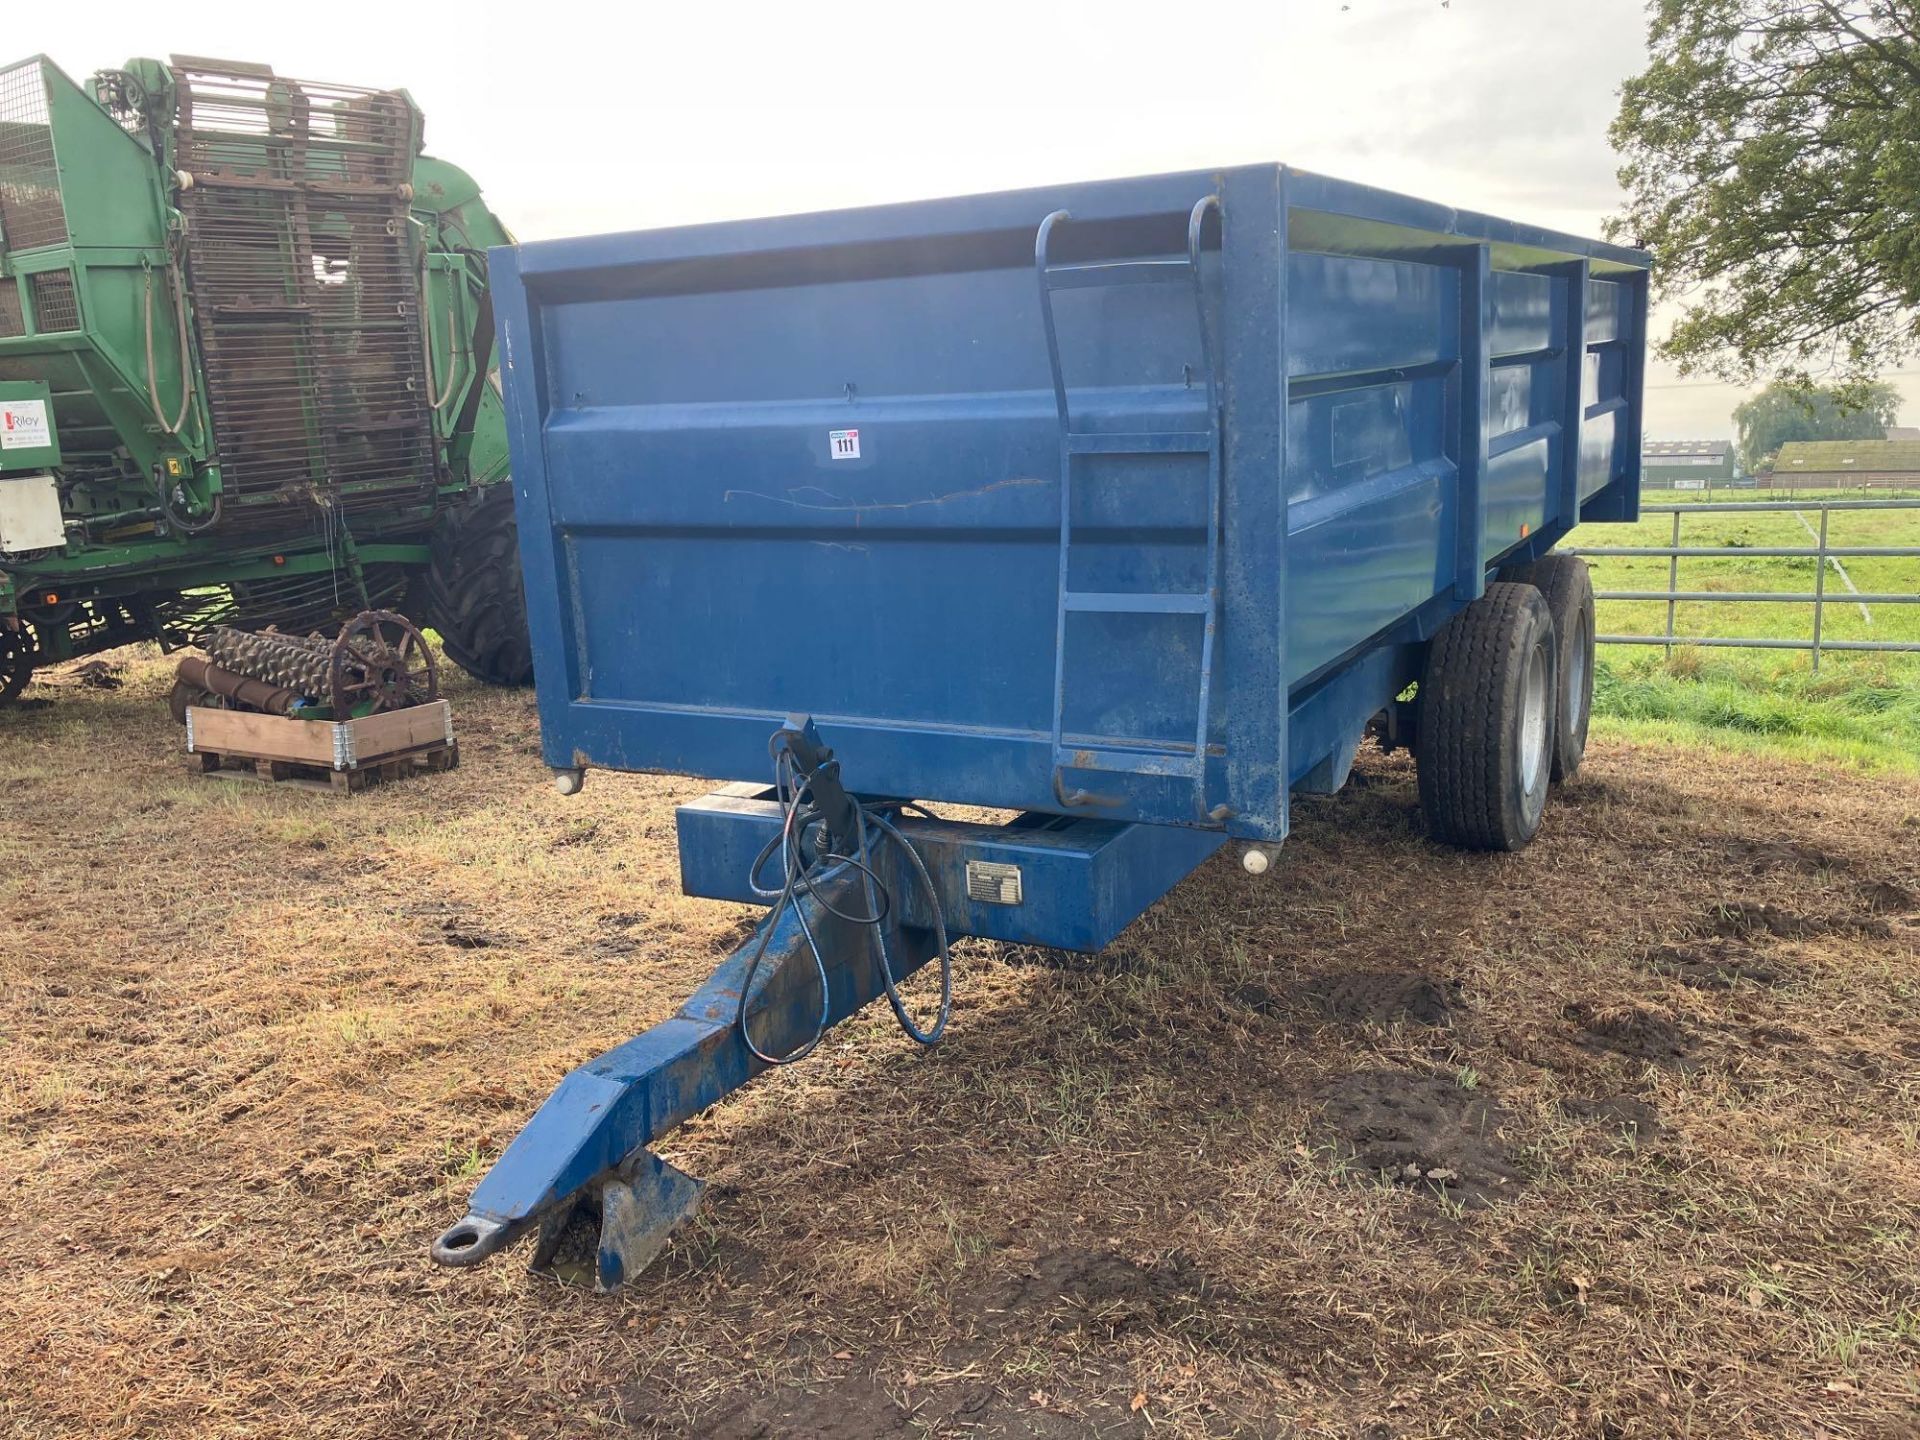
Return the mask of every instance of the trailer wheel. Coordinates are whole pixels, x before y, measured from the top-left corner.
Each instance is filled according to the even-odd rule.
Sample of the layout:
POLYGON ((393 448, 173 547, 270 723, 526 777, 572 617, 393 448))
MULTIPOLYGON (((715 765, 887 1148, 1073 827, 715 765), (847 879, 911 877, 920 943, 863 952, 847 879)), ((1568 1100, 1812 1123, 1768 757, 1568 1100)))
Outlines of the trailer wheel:
POLYGON ((446 655, 475 678, 495 685, 524 685, 532 681, 532 661, 511 483, 501 482, 486 487, 477 503, 459 505, 442 517, 432 536, 424 620, 439 633, 446 655))
POLYGON ((1544 810, 1552 764, 1558 696, 1554 623, 1543 594, 1530 585, 1500 582, 1489 585, 1484 595, 1446 625, 1432 641, 1419 688, 1418 780, 1423 811, 1433 838, 1465 849, 1512 851, 1524 847, 1537 832, 1544 810))
POLYGON ((1551 778, 1557 783, 1576 775, 1582 762, 1590 723, 1593 691, 1596 624, 1593 592, 1588 564, 1577 556, 1550 554, 1504 578, 1534 585, 1543 595, 1553 619, 1557 641, 1559 709, 1551 778))

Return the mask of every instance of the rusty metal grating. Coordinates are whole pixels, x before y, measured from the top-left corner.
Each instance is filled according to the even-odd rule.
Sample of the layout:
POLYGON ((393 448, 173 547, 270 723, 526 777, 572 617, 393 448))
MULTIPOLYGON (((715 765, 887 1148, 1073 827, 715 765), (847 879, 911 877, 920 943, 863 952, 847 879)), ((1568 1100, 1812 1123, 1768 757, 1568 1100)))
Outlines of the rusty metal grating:
POLYGON ((177 164, 199 176, 217 176, 282 186, 323 183, 337 187, 388 191, 410 180, 417 113, 401 93, 273 76, 268 67, 227 65, 175 56, 172 67, 178 90, 176 118, 177 164))
POLYGON ((252 69, 220 71, 176 59, 178 163, 195 177, 179 201, 189 217, 187 259, 210 405, 230 500, 229 523, 286 517, 282 502, 300 501, 351 509, 390 504, 403 491, 428 499, 437 481, 437 451, 423 373, 419 282, 403 186, 410 175, 416 114, 401 95, 293 81, 252 69))
POLYGON ((28 277, 32 302, 35 333, 46 334, 80 329, 80 317, 73 277, 68 270, 39 272, 28 277))
POLYGON ((40 61, 28 61, 0 71, 0 241, 13 252, 67 242, 68 232, 56 166, 46 81, 40 61))
POLYGON ((0 278, 0 338, 18 337, 25 334, 24 315, 17 280, 12 277, 0 278))
POLYGON ((391 564, 369 564, 364 567, 365 595, 342 575, 328 573, 244 582, 192 592, 155 604, 155 613, 170 643, 190 644, 214 624, 250 630, 273 626, 293 635, 316 630, 331 631, 342 621, 364 608, 390 608, 403 602, 408 579, 405 568, 391 564))

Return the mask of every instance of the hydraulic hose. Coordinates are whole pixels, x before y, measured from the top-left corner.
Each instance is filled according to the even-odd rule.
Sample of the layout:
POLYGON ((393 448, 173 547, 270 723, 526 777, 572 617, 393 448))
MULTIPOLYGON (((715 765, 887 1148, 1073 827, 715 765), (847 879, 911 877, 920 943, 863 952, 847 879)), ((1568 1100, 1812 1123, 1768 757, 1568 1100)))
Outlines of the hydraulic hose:
POLYGON ((177 436, 187 419, 194 395, 194 377, 188 338, 184 286, 177 263, 169 260, 168 269, 172 279, 181 371, 181 398, 178 412, 170 423, 167 418, 157 388, 152 297, 153 275, 151 266, 145 267, 144 309, 146 378, 152 413, 168 436, 177 436))
POLYGON ((749 888, 774 904, 740 989, 736 1020, 743 1041, 755 1056, 768 1065, 788 1065, 810 1054, 818 1046, 826 1028, 830 1001, 826 963, 799 898, 807 894, 840 920, 873 928, 885 993, 901 1030, 917 1043, 929 1047, 941 1039, 952 1010, 952 961, 938 890, 918 851, 878 808, 855 801, 858 854, 837 854, 820 845, 811 864, 804 853, 809 830, 825 825, 820 810, 812 804, 805 775, 799 773, 789 752, 781 751, 775 760, 775 787, 783 812, 781 829, 754 860, 749 873, 749 888), (791 905, 816 969, 820 1006, 812 1037, 790 1052, 781 1056, 762 1050, 748 1027, 747 1005, 779 916, 791 905), (886 935, 888 919, 897 906, 874 866, 872 831, 902 849, 928 901, 936 935, 941 995, 934 1023, 924 1029, 914 1021, 900 994, 886 935), (813 887, 813 876, 838 863, 849 865, 861 875, 869 913, 856 916, 836 909, 813 887), (782 884, 776 888, 761 885, 760 873, 776 852, 782 857, 782 884))
POLYGON ((426 252, 423 248, 420 270, 421 331, 423 344, 423 361, 428 405, 438 415, 460 390, 460 358, 457 346, 456 306, 450 302, 447 313, 447 349, 449 370, 445 391, 435 393, 431 304, 430 271, 426 252))
POLYGON ((156 465, 156 479, 160 511, 165 519, 183 534, 196 535, 212 530, 221 520, 223 513, 223 500, 219 492, 213 495, 209 514, 199 521, 191 520, 179 513, 173 505, 173 491, 164 473, 156 465))

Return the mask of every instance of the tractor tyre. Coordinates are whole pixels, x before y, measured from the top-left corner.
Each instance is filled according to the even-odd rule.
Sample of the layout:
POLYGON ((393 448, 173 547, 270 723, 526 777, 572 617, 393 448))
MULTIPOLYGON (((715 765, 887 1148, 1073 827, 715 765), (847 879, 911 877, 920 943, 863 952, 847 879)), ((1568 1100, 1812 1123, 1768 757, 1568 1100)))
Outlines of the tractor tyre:
POLYGON ((32 634, 23 623, 19 629, 0 623, 0 705, 8 704, 17 699, 29 682, 35 665, 35 647, 32 634))
POLYGON ((511 482, 488 485, 474 502, 459 504, 442 516, 431 537, 431 561, 426 574, 426 594, 422 617, 439 634, 445 654, 467 672, 485 683, 508 686, 528 685, 534 675, 511 482))
POLYGON ((1419 708, 1417 766, 1420 799, 1431 836, 1444 843, 1472 850, 1512 851, 1524 847, 1538 831, 1546 802, 1553 757, 1558 695, 1554 625, 1544 596, 1531 585, 1494 582, 1483 595, 1444 627, 1431 643, 1416 698, 1419 708))

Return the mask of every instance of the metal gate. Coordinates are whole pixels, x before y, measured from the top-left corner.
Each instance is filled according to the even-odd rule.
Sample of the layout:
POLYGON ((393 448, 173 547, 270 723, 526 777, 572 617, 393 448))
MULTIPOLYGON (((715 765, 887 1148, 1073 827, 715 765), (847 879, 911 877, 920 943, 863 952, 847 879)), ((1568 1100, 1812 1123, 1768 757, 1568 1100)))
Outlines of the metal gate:
POLYGON ((1855 589, 1843 566, 1845 558, 1920 558, 1920 546, 1878 545, 1834 545, 1829 542, 1830 516, 1835 511, 1899 511, 1920 508, 1920 500, 1835 500, 1815 503, 1775 502, 1717 502, 1642 506, 1642 515, 1667 514, 1672 516, 1670 542, 1663 546, 1605 546, 1567 547, 1566 553, 1597 559, 1609 557, 1667 558, 1669 580, 1666 590, 1595 590, 1597 601, 1664 601, 1666 606, 1664 634, 1600 634, 1595 639, 1602 644, 1690 646, 1808 651, 1817 671, 1823 652, 1920 652, 1920 641, 1842 640, 1823 638, 1826 606, 1833 602, 1859 606, 1920 604, 1920 586, 1913 592, 1867 593, 1855 589), (1802 603, 1812 606, 1812 638, 1676 636, 1675 617, 1678 603, 1802 603), (1678 583, 1682 558, 1814 558, 1817 562, 1813 589, 1773 591, 1681 590, 1678 583), (1799 515, 1813 543, 1805 546, 1688 546, 1681 543, 1685 515, 1716 514, 1793 513, 1799 515), (1837 592, 1827 585, 1830 566, 1844 581, 1837 592), (1805 518, 1805 512, 1818 512, 1817 526, 1805 518))

